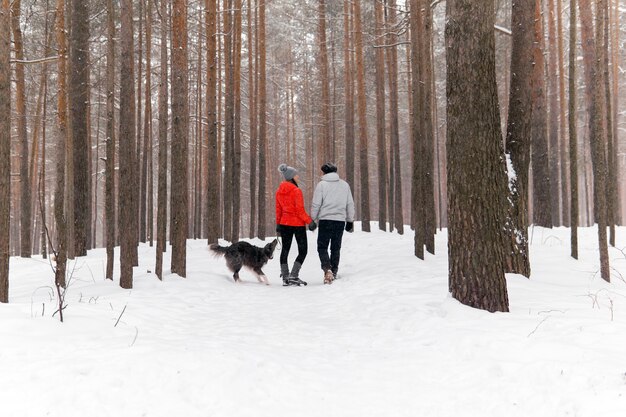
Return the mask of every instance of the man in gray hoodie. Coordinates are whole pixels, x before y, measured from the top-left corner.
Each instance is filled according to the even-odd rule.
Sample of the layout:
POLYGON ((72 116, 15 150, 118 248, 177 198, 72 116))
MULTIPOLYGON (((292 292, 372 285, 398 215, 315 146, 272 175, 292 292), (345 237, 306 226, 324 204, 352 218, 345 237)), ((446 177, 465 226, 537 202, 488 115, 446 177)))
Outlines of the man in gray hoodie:
POLYGON ((338 177, 336 164, 326 163, 320 168, 324 174, 315 190, 312 203, 311 214, 313 221, 309 226, 309 230, 314 230, 319 222, 319 230, 317 242, 318 252, 324 274, 324 284, 330 284, 336 278, 339 266, 342 238, 344 230, 348 232, 353 232, 353 226, 355 211, 354 201, 349 184, 338 177), (330 244, 330 257, 328 252, 330 244))

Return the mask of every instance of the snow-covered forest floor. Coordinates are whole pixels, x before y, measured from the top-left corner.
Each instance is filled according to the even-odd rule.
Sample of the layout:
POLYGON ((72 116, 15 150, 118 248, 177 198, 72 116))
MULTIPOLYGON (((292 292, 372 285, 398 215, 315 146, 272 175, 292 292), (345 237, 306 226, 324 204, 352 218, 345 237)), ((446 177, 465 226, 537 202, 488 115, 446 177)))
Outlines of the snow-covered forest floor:
MULTIPOLYGON (((504 416, 624 416, 626 407, 626 256, 617 249, 610 249, 614 283, 608 284, 600 280, 595 229, 581 229, 581 261, 569 259, 569 229, 532 229, 532 279, 508 275, 511 314, 492 314, 462 306, 448 295, 446 232, 437 235, 437 254, 421 261, 413 257, 413 234, 363 233, 359 231, 345 236, 340 281, 324 287, 315 248, 315 234, 309 233, 309 252, 301 277, 309 282, 308 287, 281 287, 278 255, 266 267, 272 286, 260 285, 250 272, 242 272, 243 284, 235 285, 223 260, 210 255, 205 241, 188 241, 188 278, 166 275, 162 283, 154 276, 154 249, 144 244, 139 248, 140 266, 135 269, 134 290, 124 290, 104 278, 105 251, 98 249, 70 264, 73 274, 68 291, 64 324, 54 317, 53 273, 47 260, 11 258, 10 304, 0 306, 0 404, 5 417, 78 416, 152 417, 325 416, 504 416)), ((626 247, 626 229, 618 229, 618 248, 626 247)))

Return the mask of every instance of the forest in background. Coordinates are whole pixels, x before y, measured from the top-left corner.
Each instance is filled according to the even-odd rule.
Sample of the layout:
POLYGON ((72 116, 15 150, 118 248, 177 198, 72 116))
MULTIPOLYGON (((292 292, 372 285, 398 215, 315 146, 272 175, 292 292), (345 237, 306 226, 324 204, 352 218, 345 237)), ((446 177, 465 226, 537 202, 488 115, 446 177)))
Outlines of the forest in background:
MULTIPOLYGON (((513 185, 513 208, 507 215, 504 199, 496 216, 514 237, 511 251, 506 239, 464 222, 466 229, 503 249, 497 257, 486 253, 484 262, 506 265, 503 269, 530 275, 526 236, 515 235, 530 224, 548 227, 622 224, 626 202, 619 174, 624 164, 620 133, 622 129, 622 11, 617 0, 542 0, 523 2, 496 0, 493 5, 476 6, 472 19, 451 20, 467 1, 326 0, 168 0, 1 0, 0 44, 0 89, 0 119, 0 158, 10 151, 10 185, 0 182, 1 202, 10 206, 10 223, 0 229, 7 234, 3 256, 54 253, 58 265, 95 247, 121 248, 121 286, 131 287, 138 242, 156 242, 158 255, 172 242, 172 272, 185 276, 185 239, 230 240, 274 234, 273 194, 281 178, 275 168, 283 161, 300 169, 305 200, 309 201, 323 161, 334 161, 352 187, 364 232, 373 220, 383 229, 401 231, 397 226, 410 223, 415 231, 415 255, 424 259, 424 251, 434 251, 434 232, 470 209, 472 201, 449 204, 450 197, 467 195, 480 202, 506 197, 505 185, 481 186, 480 166, 472 168, 463 158, 476 155, 454 136, 472 121, 457 122, 473 113, 496 124, 501 150, 485 151, 475 162, 496 161, 488 173, 497 176, 497 155, 507 154, 521 184, 513 185), (473 78, 490 103, 460 102, 454 112, 455 88, 473 78), (493 68, 479 67, 464 52, 493 59, 493 68), (484 44, 476 33, 493 33, 492 44, 484 44), (458 52, 457 68, 450 65, 450 51, 458 52), (450 21, 464 26, 457 33, 450 21)), ((62 288, 66 271, 57 267, 57 282, 62 288)), ((112 255, 107 266, 107 278, 113 275, 112 255)), ((602 276, 609 279, 607 257, 602 276)), ((475 241, 461 245, 469 252, 475 241)), ((614 238, 614 226, 604 240, 614 238)), ((475 97, 467 86, 466 98, 475 97)))

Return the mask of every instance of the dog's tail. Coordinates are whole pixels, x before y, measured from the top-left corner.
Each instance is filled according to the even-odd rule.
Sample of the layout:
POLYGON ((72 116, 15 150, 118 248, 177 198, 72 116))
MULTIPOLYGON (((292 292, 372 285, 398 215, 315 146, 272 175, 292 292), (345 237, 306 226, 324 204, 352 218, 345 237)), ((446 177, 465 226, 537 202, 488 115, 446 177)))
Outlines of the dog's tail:
POLYGON ((228 247, 223 247, 216 243, 209 245, 209 249, 217 256, 223 256, 227 251, 228 247))

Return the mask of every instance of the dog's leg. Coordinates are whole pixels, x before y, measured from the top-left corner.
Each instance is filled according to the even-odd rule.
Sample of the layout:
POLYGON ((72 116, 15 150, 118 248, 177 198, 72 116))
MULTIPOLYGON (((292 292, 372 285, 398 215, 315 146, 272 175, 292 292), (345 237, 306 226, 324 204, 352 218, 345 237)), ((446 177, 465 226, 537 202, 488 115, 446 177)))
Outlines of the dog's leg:
POLYGON ((240 282, 239 271, 240 270, 238 270, 234 272, 233 276, 235 283, 239 283, 240 282))
POLYGON ((262 268, 254 268, 254 271, 257 275, 259 282, 264 283, 267 285, 270 285, 267 277, 261 269, 262 268))

